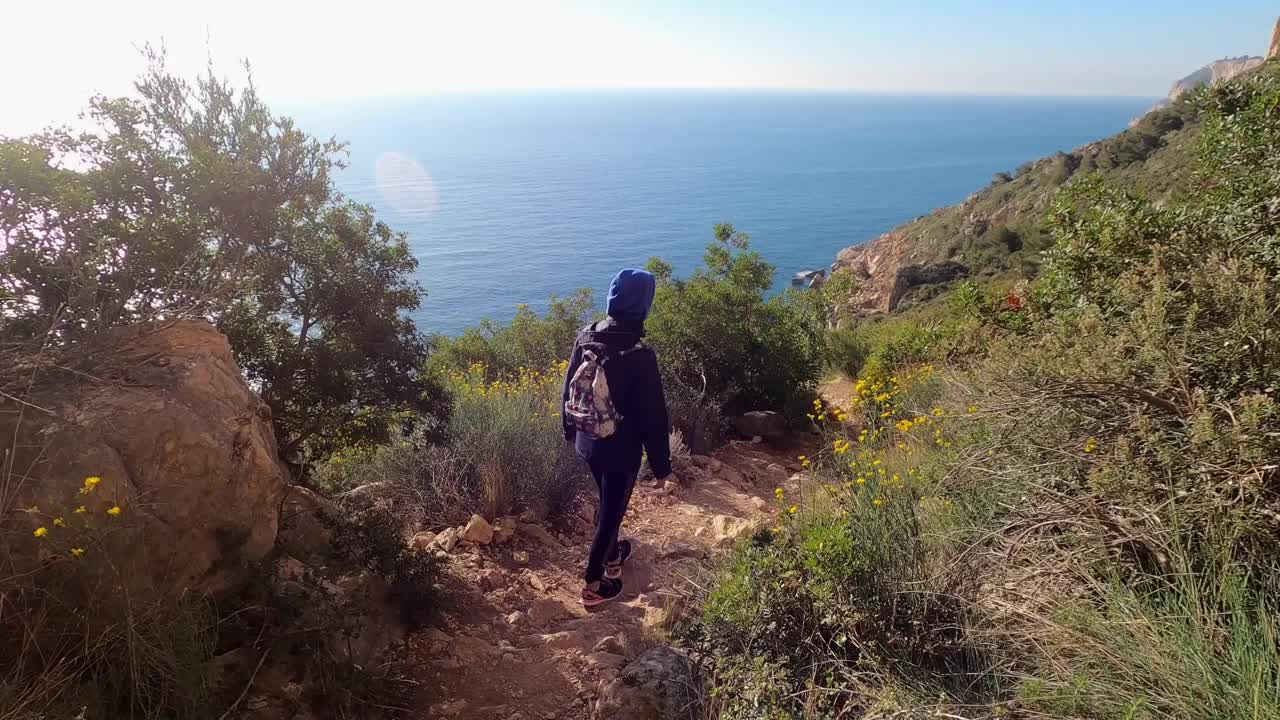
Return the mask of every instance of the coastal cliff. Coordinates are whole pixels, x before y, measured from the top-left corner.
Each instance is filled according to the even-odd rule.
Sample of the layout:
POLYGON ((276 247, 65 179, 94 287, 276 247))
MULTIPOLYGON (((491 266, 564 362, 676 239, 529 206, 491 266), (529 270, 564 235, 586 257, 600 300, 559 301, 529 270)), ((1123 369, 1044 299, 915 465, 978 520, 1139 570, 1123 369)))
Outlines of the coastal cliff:
MULTIPOLYGON (((1175 187, 1190 177, 1200 125, 1199 111, 1188 99, 1188 92, 1198 86, 1230 79, 1266 63, 1261 57, 1240 57, 1211 63, 1175 83, 1167 101, 1134 122, 1129 129, 1109 138, 1027 163, 1013 171, 997 173, 990 184, 958 204, 932 211, 867 242, 840 250, 833 264, 833 271, 848 271, 858 279, 858 288, 842 312, 844 318, 888 312, 933 299, 946 291, 955 280, 968 277, 1011 284, 1037 274, 1041 255, 1052 243, 1043 226, 1056 190, 1078 174, 1096 172, 1117 185, 1139 191, 1159 202, 1169 201, 1175 187)), ((1280 26, 1278 22, 1269 57, 1280 52, 1280 26)))

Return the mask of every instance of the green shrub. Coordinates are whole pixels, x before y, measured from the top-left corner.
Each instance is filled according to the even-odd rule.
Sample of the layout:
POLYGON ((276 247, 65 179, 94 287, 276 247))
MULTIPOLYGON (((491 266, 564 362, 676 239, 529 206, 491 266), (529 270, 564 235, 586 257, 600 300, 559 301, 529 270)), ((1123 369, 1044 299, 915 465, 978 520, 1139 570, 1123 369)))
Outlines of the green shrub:
POLYGON ((545 368, 567 358, 572 351, 577 332, 590 321, 596 309, 590 289, 582 289, 567 298, 551 298, 545 315, 540 317, 528 305, 520 305, 515 316, 508 324, 502 324, 485 318, 477 327, 466 329, 462 335, 452 338, 440 336, 433 338, 433 349, 428 368, 435 375, 446 375, 451 371, 468 368, 478 364, 483 365, 492 378, 515 375, 523 369, 545 368))
MULTIPOLYGON (((427 348, 408 313, 418 307, 423 291, 411 277, 418 265, 404 237, 376 219, 372 208, 345 199, 333 185, 333 173, 344 165, 344 144, 309 137, 288 118, 272 114, 250 82, 242 92, 210 71, 192 83, 166 72, 162 53, 147 51, 150 67, 134 85, 134 97, 90 100, 84 132, 55 129, 21 139, 0 139, 0 187, 5 187, 5 211, 0 217, 0 339, 46 354, 64 351, 114 326, 187 317, 208 319, 228 336, 240 367, 272 411, 273 428, 282 457, 293 464, 345 445, 383 441, 393 426, 405 428, 447 412, 440 389, 417 374, 427 348)), ((0 361, 0 384, 21 364, 7 359, 0 361)))
MULTIPOLYGON (((768 299, 766 295, 773 282, 775 269, 749 248, 747 236, 727 224, 716 227, 716 242, 708 246, 702 267, 687 279, 675 279, 670 266, 655 258, 648 267, 660 279, 653 309, 647 324, 648 340, 657 351, 667 386, 693 388, 701 398, 719 403, 725 415, 753 409, 798 409, 806 403, 816 385, 823 364, 822 329, 826 319, 821 293, 786 292, 768 299)), ((695 435, 692 428, 682 427, 687 437, 695 435)))
POLYGON ((856 379, 862 371, 870 354, 870 348, 866 340, 856 327, 844 327, 830 331, 827 335, 827 366, 849 379, 856 379))
POLYGON ((895 379, 890 389, 875 390, 863 383, 855 397, 878 408, 893 408, 860 431, 840 422, 818 422, 827 440, 821 452, 801 458, 812 478, 792 493, 777 489, 781 524, 744 542, 711 586, 701 617, 686 630, 685 641, 707 656, 727 717, 832 717, 897 693, 929 702, 974 702, 993 696, 996 679, 987 643, 972 630, 970 617, 980 584, 974 559, 964 553, 991 504, 991 483, 961 488, 944 483, 962 428, 950 429, 953 422, 942 409, 915 407, 936 397, 940 387, 931 373, 895 379))

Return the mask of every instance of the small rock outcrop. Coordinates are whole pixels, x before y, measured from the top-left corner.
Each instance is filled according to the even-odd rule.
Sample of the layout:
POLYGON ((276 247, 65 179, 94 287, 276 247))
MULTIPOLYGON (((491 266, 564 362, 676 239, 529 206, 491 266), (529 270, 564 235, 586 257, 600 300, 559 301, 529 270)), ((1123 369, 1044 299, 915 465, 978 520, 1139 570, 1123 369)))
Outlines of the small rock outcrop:
POLYGON ((648 650, 626 666, 617 678, 602 688, 592 715, 594 720, 693 720, 698 717, 701 695, 699 682, 692 663, 684 655, 669 647, 661 646, 648 650))
POLYGON ((833 266, 835 272, 850 271, 859 282, 847 308, 858 314, 886 313, 896 309, 900 301, 912 288, 926 284, 947 282, 967 276, 970 268, 956 261, 945 261, 937 263, 924 262, 917 258, 912 236, 900 229, 884 234, 868 243, 846 248, 840 251, 833 266))
POLYGON ((1234 58, 1224 58, 1205 65, 1187 76, 1175 82, 1169 93, 1169 101, 1175 100, 1182 95, 1201 86, 1210 85, 1236 77, 1264 63, 1264 58, 1255 56, 1243 56, 1234 58))
POLYGON ((470 519, 461 532, 461 538, 466 541, 477 544, 486 545, 490 543, 494 537, 494 528, 481 516, 475 513, 470 519))
POLYGON ((1280 57, 1280 19, 1277 19, 1272 38, 1266 57, 1268 60, 1273 58, 1280 57))
MULTIPOLYGON (((116 504, 123 510, 113 521, 137 529, 147 541, 131 544, 132 556, 117 558, 135 577, 149 577, 161 587, 219 593, 235 588, 247 578, 247 567, 266 556, 275 543, 287 476, 278 458, 269 407, 246 385, 226 338, 205 321, 185 321, 156 325, 138 325, 110 331, 88 348, 94 372, 59 378, 32 390, 30 401, 48 413, 0 413, 0 435, 18 439, 15 467, 29 468, 26 481, 17 488, 16 507, 37 507, 41 512, 29 514, 33 530, 46 522, 45 515, 68 513, 82 503, 88 516, 101 516, 116 504), (101 478, 90 494, 77 496, 87 477, 101 478)), ((33 554, 56 546, 56 533, 33 554)))
POLYGON ((733 419, 733 424, 736 431, 743 436, 749 438, 758 436, 768 440, 780 440, 786 436, 786 418, 780 413, 773 411, 750 411, 733 419))

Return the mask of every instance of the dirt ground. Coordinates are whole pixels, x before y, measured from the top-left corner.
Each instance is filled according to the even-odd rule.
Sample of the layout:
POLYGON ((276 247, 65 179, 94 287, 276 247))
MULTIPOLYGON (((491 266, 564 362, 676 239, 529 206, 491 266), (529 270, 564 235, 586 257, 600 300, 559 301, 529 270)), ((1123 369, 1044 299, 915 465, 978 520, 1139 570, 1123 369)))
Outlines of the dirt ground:
POLYGON ((589 611, 580 606, 581 576, 593 529, 589 521, 595 505, 584 505, 577 514, 549 524, 524 522, 511 540, 503 544, 461 545, 449 555, 446 565, 450 584, 456 588, 442 626, 422 631, 410 639, 411 656, 419 676, 422 717, 521 720, 589 717, 599 688, 613 679, 627 661, 662 640, 663 630, 685 604, 693 569, 756 523, 772 523, 774 488, 789 487, 800 480, 795 451, 736 441, 720 449, 713 457, 695 456, 683 464, 681 481, 661 488, 639 483, 623 526, 623 536, 632 539, 634 554, 626 566, 623 598, 589 611))

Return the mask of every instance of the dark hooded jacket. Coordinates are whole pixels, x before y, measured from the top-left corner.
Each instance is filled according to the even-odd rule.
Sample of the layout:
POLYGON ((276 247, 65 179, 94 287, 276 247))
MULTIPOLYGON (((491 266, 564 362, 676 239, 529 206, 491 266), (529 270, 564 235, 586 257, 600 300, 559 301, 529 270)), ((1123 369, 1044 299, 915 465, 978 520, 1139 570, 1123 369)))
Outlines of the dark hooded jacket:
POLYGON ((603 364, 615 408, 623 418, 614 434, 607 438, 597 439, 585 433, 577 433, 564 421, 565 439, 574 443, 577 450, 595 472, 637 472, 641 466, 642 449, 648 456, 650 467, 659 480, 671 473, 667 411, 655 353, 647 347, 622 355, 617 354, 634 347, 644 334, 642 321, 611 318, 586 326, 579 331, 565 380, 562 402, 568 400, 569 383, 581 363, 584 348, 592 350, 600 357, 614 356, 603 364))

